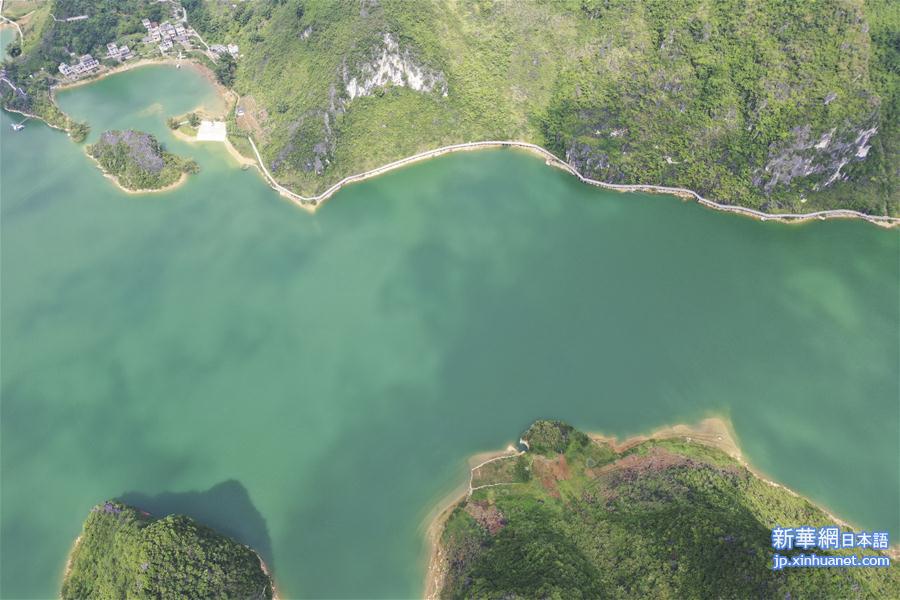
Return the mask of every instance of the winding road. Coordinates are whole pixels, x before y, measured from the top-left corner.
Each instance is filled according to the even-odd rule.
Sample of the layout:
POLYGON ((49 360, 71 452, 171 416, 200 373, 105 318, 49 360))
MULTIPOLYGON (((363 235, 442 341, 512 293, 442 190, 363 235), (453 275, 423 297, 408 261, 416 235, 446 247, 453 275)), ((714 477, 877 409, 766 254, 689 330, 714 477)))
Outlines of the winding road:
POLYGON ((717 210, 745 215, 765 221, 797 222, 838 218, 858 218, 883 227, 900 226, 900 218, 867 214, 852 210, 842 209, 819 211, 808 213, 769 213, 746 207, 718 203, 703 197, 695 191, 684 188, 645 184, 632 185, 607 183, 583 176, 579 171, 541 146, 521 141, 507 140, 472 142, 450 145, 413 155, 365 172, 346 177, 316 196, 304 196, 295 193, 278 183, 268 170, 253 140, 247 136, 257 159, 260 168, 270 186, 299 206, 310 212, 346 185, 373 177, 418 161, 453 152, 488 148, 509 147, 524 149, 535 153, 546 159, 547 163, 567 171, 585 183, 602 188, 626 192, 664 193, 691 197, 702 205, 717 210))
POLYGON ((3 6, 4 0, 0 0, 0 22, 9 24, 15 27, 19 34, 20 42, 24 43, 24 36, 21 28, 18 23, 12 20, 2 16, 3 6))

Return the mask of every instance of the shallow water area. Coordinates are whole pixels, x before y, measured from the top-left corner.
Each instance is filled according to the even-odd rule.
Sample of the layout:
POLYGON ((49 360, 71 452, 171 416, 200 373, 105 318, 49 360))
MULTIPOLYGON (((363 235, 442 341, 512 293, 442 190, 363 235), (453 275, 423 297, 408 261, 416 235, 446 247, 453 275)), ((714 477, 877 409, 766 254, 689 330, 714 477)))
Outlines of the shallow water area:
POLYGON ((900 235, 862 222, 839 221, 793 225, 763 223, 706 209, 673 197, 614 193, 592 188, 520 151, 467 152, 427 161, 342 190, 313 216, 293 206, 268 188, 255 170, 242 171, 221 145, 179 142, 166 128, 165 119, 217 101, 212 86, 192 69, 156 66, 137 69, 59 94, 62 109, 93 126, 89 142, 107 128, 135 128, 154 133, 171 151, 197 159, 202 171, 173 192, 135 196, 119 192, 68 137, 34 122, 12 134, 13 115, 0 115, 0 326, 1 596, 12 598, 55 598, 67 552, 92 504, 117 496, 155 513, 186 512, 256 548, 271 568, 284 597, 411 597, 421 593, 426 558, 422 521, 439 499, 463 480, 469 454, 504 446, 536 418, 561 418, 585 430, 625 436, 716 414, 731 418, 745 457, 765 473, 855 524, 900 536, 900 384, 897 379, 900 235))

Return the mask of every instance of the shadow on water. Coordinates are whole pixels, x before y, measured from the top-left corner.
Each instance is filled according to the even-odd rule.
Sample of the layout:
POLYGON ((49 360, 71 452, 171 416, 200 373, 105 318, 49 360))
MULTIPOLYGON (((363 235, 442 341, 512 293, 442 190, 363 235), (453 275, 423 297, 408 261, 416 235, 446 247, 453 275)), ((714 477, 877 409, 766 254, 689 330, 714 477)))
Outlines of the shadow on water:
POLYGON ((160 517, 170 514, 180 514, 188 516, 252 548, 262 557, 269 569, 273 569, 272 545, 265 519, 252 502, 246 489, 239 481, 231 479, 218 484, 205 491, 195 491, 179 493, 169 492, 153 495, 136 492, 127 492, 118 497, 121 501, 149 512, 156 516, 160 517))

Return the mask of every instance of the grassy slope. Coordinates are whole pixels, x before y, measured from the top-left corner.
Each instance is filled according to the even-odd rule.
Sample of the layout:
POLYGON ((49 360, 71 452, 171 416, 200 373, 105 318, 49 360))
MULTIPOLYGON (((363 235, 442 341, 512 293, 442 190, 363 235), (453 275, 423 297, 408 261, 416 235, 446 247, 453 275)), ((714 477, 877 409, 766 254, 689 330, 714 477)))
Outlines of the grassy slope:
POLYGON ((717 597, 819 597, 888 598, 900 594, 900 574, 896 565, 888 569, 798 569, 775 572, 771 570, 770 529, 775 526, 820 526, 833 524, 824 513, 805 500, 762 481, 719 450, 679 440, 645 442, 621 454, 572 430, 542 421, 526 435, 534 449, 519 459, 508 459, 509 468, 494 466, 490 475, 475 482, 477 486, 493 482, 518 482, 479 490, 452 512, 441 537, 451 566, 441 597, 615 597, 694 598, 717 597), (505 521, 501 530, 492 533, 475 516, 490 514, 505 521), (555 431, 569 431, 566 437, 554 435, 555 431))
POLYGON ((203 26, 212 39, 241 42, 242 52, 236 88, 262 106, 263 153, 279 179, 305 193, 319 191, 340 178, 415 152, 450 143, 500 137, 530 140, 570 158, 591 175, 610 181, 676 184, 694 188, 718 200, 779 211, 848 206, 869 212, 898 214, 896 105, 900 11, 888 1, 834 0, 803 3, 769 0, 713 2, 709 0, 576 0, 556 3, 423 1, 369 3, 279 0, 231 9, 230 4, 207 0, 203 26), (384 90, 340 108, 344 87, 339 73, 345 66, 351 71, 376 55, 383 33, 391 32, 419 63, 446 74, 450 95, 416 93, 405 88, 384 90), (771 177, 762 168, 778 154, 796 161, 808 159, 818 172, 764 192, 760 189, 771 177), (843 160, 856 154, 848 148, 862 130, 879 127, 866 161, 851 161, 841 169, 853 179, 816 192, 843 160), (849 145, 835 155, 808 148, 834 128, 834 142, 849 145), (320 175, 311 170, 315 145, 326 149, 327 168, 320 175), (808 129, 806 148, 799 134, 808 129))

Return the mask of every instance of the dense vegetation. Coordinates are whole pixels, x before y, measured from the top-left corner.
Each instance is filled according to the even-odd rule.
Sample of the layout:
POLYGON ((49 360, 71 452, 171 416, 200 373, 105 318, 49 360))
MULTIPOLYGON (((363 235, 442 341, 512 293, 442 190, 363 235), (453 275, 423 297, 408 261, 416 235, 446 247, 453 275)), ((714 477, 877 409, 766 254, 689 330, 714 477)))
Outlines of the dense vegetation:
POLYGON ((122 187, 131 190, 151 190, 165 187, 179 180, 184 173, 197 173, 199 168, 195 161, 183 158, 167 151, 162 147, 155 137, 149 134, 132 130, 123 131, 111 130, 103 133, 95 144, 88 146, 87 151, 101 166, 106 172, 114 176, 122 187))
POLYGON ((898 112, 900 101, 900 12, 891 0, 825 0, 813 3, 772 0, 755 2, 696 0, 572 0, 548 3, 481 0, 475 2, 284 0, 244 3, 192 0, 191 22, 212 39, 240 41, 242 50, 234 85, 253 110, 237 123, 261 142, 265 158, 278 178, 304 192, 319 191, 341 177, 415 152, 449 143, 495 138, 522 139, 546 146, 590 176, 613 182, 673 184, 695 189, 715 200, 762 208, 773 212, 845 207, 875 213, 900 214, 898 112), (384 56, 386 32, 399 43, 395 56, 418 68, 440 74, 448 87, 418 93, 408 84, 381 85, 351 99, 347 84, 384 56))
MULTIPOLYGON (((253 2, 182 0, 190 22, 211 43, 240 43, 241 57, 214 64, 218 79, 240 92, 245 113, 230 123, 230 131, 253 135, 275 177, 302 193, 319 192, 343 177, 416 152, 451 143, 498 138, 531 141, 546 147, 591 177, 619 183, 655 183, 690 187, 717 201, 755 207, 774 212, 804 212, 825 208, 850 208, 877 214, 900 214, 900 10, 892 0, 758 0, 560 0, 556 2, 485 0, 462 2, 422 0, 260 0, 253 2), (422 74, 440 85, 421 85, 422 74)), ((20 57, 8 62, 13 75, 31 89, 49 86, 58 58, 132 33, 138 18, 158 9, 159 3, 136 0, 57 0, 47 3, 58 14, 104 14, 74 27, 36 18, 20 57)), ((42 95, 29 99, 41 115, 55 112, 42 95)), ((6 92, 8 104, 25 102, 6 92)))
POLYGON ((93 508, 84 525, 83 533, 72 554, 69 569, 63 583, 61 595, 63 599, 108 598, 233 598, 256 599, 273 598, 271 581, 262 569, 259 558, 252 550, 225 537, 185 516, 173 515, 158 519, 122 503, 110 501, 93 508))
MULTIPOLYGON (((819 526, 834 524, 823 512, 805 500, 761 480, 723 452, 688 440, 646 441, 621 454, 560 422, 538 422, 523 437, 532 448, 524 455, 490 463, 475 473, 474 486, 505 483, 479 489, 454 509, 445 525, 441 541, 446 553, 447 574, 441 596, 447 598, 886 598, 900 595, 900 573, 895 565, 889 569, 863 568, 772 570, 771 527, 789 524, 819 526)), ((820 555, 850 552, 813 550, 820 555)))

